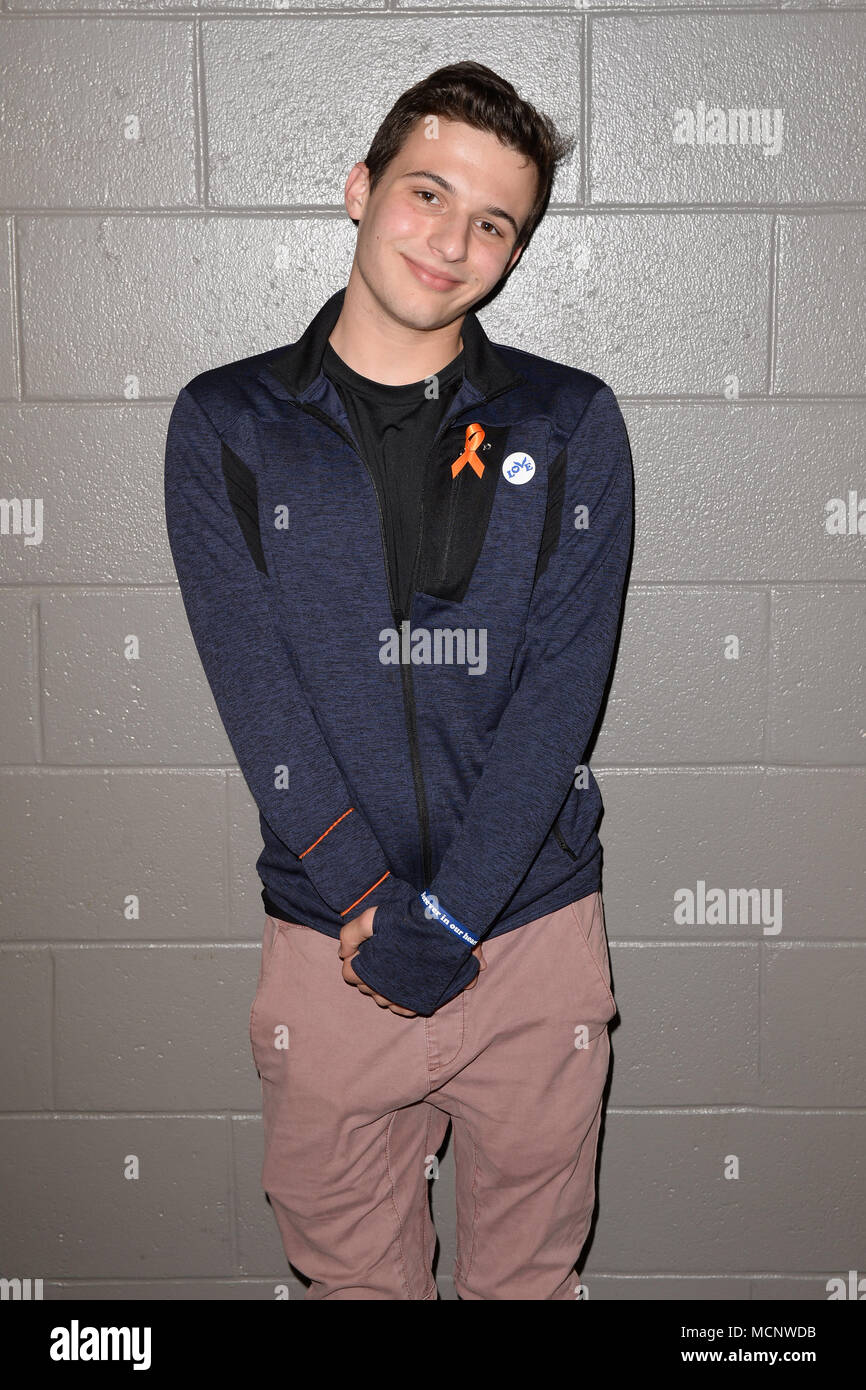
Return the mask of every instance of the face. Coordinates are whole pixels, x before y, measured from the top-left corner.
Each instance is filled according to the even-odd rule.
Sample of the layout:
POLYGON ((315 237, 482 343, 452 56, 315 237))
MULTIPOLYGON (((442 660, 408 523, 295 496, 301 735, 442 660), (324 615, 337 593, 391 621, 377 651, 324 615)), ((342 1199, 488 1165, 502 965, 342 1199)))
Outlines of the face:
POLYGON ((441 118, 419 121, 371 194, 366 164, 357 162, 346 181, 345 208, 359 223, 353 274, 358 274, 371 295, 386 312, 401 323, 428 330, 450 323, 488 293, 520 257, 515 247, 517 232, 530 212, 537 190, 537 167, 523 155, 502 145, 495 136, 464 124, 441 118), (425 138, 428 127, 436 133, 436 138, 425 138))

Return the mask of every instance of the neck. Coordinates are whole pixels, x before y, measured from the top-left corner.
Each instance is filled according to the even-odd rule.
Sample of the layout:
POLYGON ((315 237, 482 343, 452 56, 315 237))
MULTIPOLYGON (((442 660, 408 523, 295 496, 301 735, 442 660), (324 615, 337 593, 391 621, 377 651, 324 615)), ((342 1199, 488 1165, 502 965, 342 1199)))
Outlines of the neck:
POLYGON ((463 347, 461 329, 465 312, 452 322, 439 328, 420 330, 402 323, 388 315, 372 295, 353 265, 340 314, 328 340, 335 352, 351 369, 368 378, 385 385, 402 385, 416 382, 436 374, 457 356, 463 347))

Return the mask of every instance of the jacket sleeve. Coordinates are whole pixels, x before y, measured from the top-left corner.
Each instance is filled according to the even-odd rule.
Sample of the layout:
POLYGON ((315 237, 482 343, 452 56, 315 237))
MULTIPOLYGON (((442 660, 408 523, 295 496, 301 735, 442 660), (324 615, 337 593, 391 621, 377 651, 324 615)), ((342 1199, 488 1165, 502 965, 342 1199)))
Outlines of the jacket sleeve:
POLYGON ((191 632, 226 732, 249 790, 272 831, 299 860, 322 900, 345 922, 372 905, 416 891, 391 875, 383 850, 351 795, 295 674, 292 655, 272 617, 266 577, 258 568, 230 499, 222 467, 223 441, 187 386, 181 390, 170 415, 165 449, 164 502, 169 543, 191 632))
POLYGON ((565 489, 558 542, 536 584, 515 669, 520 673, 459 827, 447 849, 429 892, 376 908, 372 936, 363 942, 353 965, 356 973, 390 999, 428 1014, 468 985, 480 967, 471 950, 491 927, 529 869, 562 806, 596 723, 612 661, 633 534, 633 470, 626 428, 613 390, 601 383, 567 442, 565 489), (583 506, 588 510, 587 526, 577 525, 583 506))

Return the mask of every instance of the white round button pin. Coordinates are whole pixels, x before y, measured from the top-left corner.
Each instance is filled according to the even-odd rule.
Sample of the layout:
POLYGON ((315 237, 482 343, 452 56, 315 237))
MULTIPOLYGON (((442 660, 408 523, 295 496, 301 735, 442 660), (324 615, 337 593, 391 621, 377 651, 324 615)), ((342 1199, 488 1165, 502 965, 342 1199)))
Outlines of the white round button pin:
POLYGON ((502 465, 502 472, 504 476, 510 483, 518 485, 526 483, 535 475, 535 463, 531 456, 524 452, 513 452, 507 456, 502 465))

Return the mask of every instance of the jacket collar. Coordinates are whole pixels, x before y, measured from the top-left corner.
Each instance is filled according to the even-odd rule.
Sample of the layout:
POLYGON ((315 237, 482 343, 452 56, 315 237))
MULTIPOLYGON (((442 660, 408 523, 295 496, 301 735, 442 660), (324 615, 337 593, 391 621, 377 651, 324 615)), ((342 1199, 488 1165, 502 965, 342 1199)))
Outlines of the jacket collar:
MULTIPOLYGON (((319 310, 299 339, 270 360, 264 371, 277 379, 293 397, 302 398, 315 394, 314 388, 322 375, 322 358, 328 338, 340 314, 345 294, 344 287, 331 296, 319 310)), ((461 330, 464 354, 464 378, 479 394, 479 399, 484 399, 521 383, 525 378, 510 367, 488 338, 474 311, 470 309, 465 314, 461 330)))

